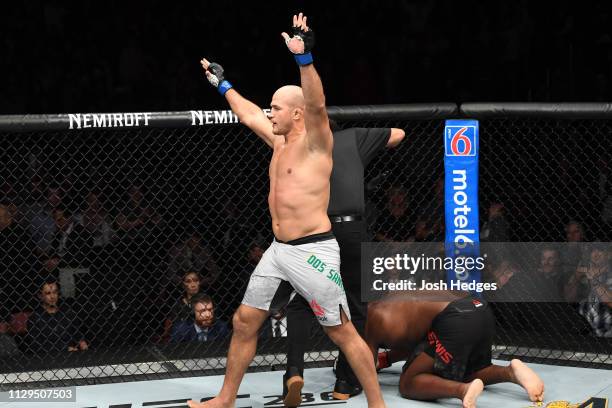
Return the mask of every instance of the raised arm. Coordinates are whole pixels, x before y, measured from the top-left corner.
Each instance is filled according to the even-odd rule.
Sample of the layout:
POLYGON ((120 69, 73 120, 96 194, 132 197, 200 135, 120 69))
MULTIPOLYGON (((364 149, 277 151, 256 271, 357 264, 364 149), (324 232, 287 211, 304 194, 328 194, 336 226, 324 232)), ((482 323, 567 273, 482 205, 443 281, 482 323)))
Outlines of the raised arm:
POLYGON ((201 59, 201 64, 208 80, 227 100, 232 110, 238 117, 241 123, 248 127, 272 148, 275 137, 272 130, 272 125, 264 113, 261 108, 238 93, 228 81, 224 79, 224 70, 220 64, 212 63, 205 59, 201 59))
POLYGON ((295 56, 296 61, 300 67, 301 85, 305 103, 304 121, 308 140, 311 147, 322 149, 326 151, 331 152, 333 145, 333 139, 325 104, 325 98, 322 83, 320 78, 314 67, 311 53, 310 52, 314 44, 314 35, 307 25, 307 17, 301 13, 297 16, 293 16, 292 36, 291 37, 286 33, 282 33, 288 48, 295 56))

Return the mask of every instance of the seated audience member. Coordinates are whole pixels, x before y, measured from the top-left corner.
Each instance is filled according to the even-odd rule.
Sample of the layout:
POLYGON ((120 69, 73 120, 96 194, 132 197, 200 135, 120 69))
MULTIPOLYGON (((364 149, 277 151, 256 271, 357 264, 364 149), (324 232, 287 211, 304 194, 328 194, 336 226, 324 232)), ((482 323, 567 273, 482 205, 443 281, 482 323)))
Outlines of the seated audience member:
POLYGON ((27 216, 30 222, 30 226, 32 238, 36 247, 36 255, 43 256, 48 250, 56 230, 53 214, 54 209, 61 206, 63 193, 58 186, 51 186, 47 188, 46 197, 46 201, 39 206, 31 209, 33 212, 27 216))
POLYGON ((480 237, 481 241, 494 242, 508 242, 509 231, 508 222, 506 218, 504 205, 499 202, 492 202, 489 207, 487 213, 487 218, 482 227, 480 233, 480 237))
POLYGON ((213 300, 209 295, 199 294, 192 297, 191 302, 194 317, 193 321, 178 321, 173 325, 171 339, 172 343, 193 341, 202 342, 225 339, 229 334, 228 324, 221 320, 216 320, 213 300))
POLYGON ((561 295, 565 284, 561 266, 561 260, 559 251, 555 248, 551 247, 546 247, 541 249, 540 254, 539 264, 536 270, 536 276, 547 286, 553 287, 555 291, 561 295))
POLYGON ((32 293, 35 289, 31 284, 33 278, 32 273, 33 261, 32 257, 33 245, 30 236, 26 230, 15 222, 13 215, 8 206, 0 203, 0 299, 0 316, 8 315, 31 306, 22 293, 32 293))
POLYGON ((414 233, 414 224, 411 210, 408 205, 408 199, 406 190, 400 186, 393 186, 387 192, 387 201, 385 207, 382 211, 377 220, 377 224, 375 227, 375 240, 381 242, 407 242, 414 233))
POLYGON ((588 266, 580 266, 575 274, 585 275, 588 285, 589 291, 586 299, 580 302, 579 313, 587 320, 596 336, 601 337, 612 338, 612 271, 610 249, 610 243, 593 243, 590 252, 590 262, 588 266))
POLYGON ((58 284, 56 280, 49 278, 41 285, 39 294, 40 302, 40 306, 33 312, 28 321, 28 341, 30 350, 35 353, 44 354, 51 352, 76 351, 88 350, 88 344, 82 335, 80 329, 76 314, 70 306, 60 303, 58 284))
POLYGON ((559 302, 563 299, 560 289, 560 268, 559 253, 552 247, 541 248, 537 265, 527 265, 523 259, 513 259, 511 263, 503 259, 492 271, 498 280, 498 290, 489 293, 489 300, 511 302, 536 302, 540 301, 559 302), (502 266, 505 270, 499 270, 502 266))
POLYGON ((164 322, 164 331, 162 335, 162 341, 165 342, 169 337, 173 324, 182 321, 193 322, 193 312, 191 304, 192 297, 200 292, 201 286, 201 280, 199 274, 193 271, 189 271, 184 274, 182 280, 183 294, 172 306, 168 315, 164 322))
POLYGON ((0 321, 0 357, 4 358, 12 356, 16 356, 21 354, 19 350, 16 342, 13 336, 9 334, 9 326, 7 322, 0 321))
POLYGON ((266 249, 269 245, 266 243, 255 241, 248 246, 248 250, 245 257, 246 261, 243 265, 239 277, 234 286, 234 290, 237 292, 237 296, 242 296, 248 284, 248 282, 252 273, 261 259, 266 249))
POLYGON ((207 245, 203 242, 201 233, 197 231, 191 231, 184 242, 174 246, 170 251, 169 270, 171 282, 176 283, 184 271, 193 271, 198 273, 200 277, 200 282, 206 292, 208 293, 219 276, 220 272, 218 265, 212 256, 210 250, 207 245))
POLYGON ((592 277, 598 274, 598 271, 606 265, 598 266, 606 255, 605 244, 597 242, 590 244, 584 243, 582 249, 585 254, 574 269, 568 280, 565 290, 566 300, 573 302, 580 302, 585 300, 590 294, 592 285, 591 284, 592 277), (604 250, 600 258, 598 248, 604 250))
POLYGON ((580 222, 572 220, 565 225, 565 240, 567 243, 561 254, 561 259, 563 274, 567 279, 569 279, 580 263, 586 260, 588 256, 585 243, 586 239, 583 226, 580 222))
MULTIPOLYGON (((497 326, 515 334, 527 332, 553 332, 563 335, 568 335, 587 330, 586 325, 573 306, 564 300, 564 283, 562 279, 559 251, 553 246, 540 247, 537 260, 525 253, 518 251, 511 255, 507 253, 499 257, 492 256, 488 257, 485 273, 487 280, 497 283, 497 290, 486 292, 484 298, 492 303, 492 308, 495 313, 497 326), (538 263, 532 267, 528 266, 532 260, 538 263), (539 322, 535 327, 530 322, 539 322), (555 320, 549 317, 555 315, 555 320)), ((543 337, 542 342, 549 341, 543 337)))
POLYGON ((237 266, 235 270, 231 270, 218 281, 218 287, 215 297, 218 301, 219 305, 217 311, 224 316, 231 316, 240 305, 251 275, 269 244, 264 241, 262 237, 258 237, 253 241, 249 243, 245 252, 240 255, 237 266))
POLYGON ((106 246, 115 238, 115 234, 111 226, 112 222, 107 213, 103 207, 98 194, 92 191, 87 194, 85 201, 86 201, 86 205, 82 212, 75 217, 77 224, 83 226, 92 238, 92 246, 95 248, 101 248, 106 246))
POLYGON ((260 336, 263 338, 268 338, 272 337, 276 338, 287 337, 287 316, 286 318, 287 311, 286 307, 270 315, 267 323, 263 324, 260 330, 260 336))
POLYGON ((53 219, 55 224, 55 230, 52 241, 42 259, 44 268, 49 272, 53 271, 57 268, 68 267, 85 267, 89 266, 89 260, 92 244, 91 238, 84 227, 75 223, 71 213, 60 205, 52 210, 53 219))
POLYGON ((437 178, 433 186, 432 196, 424 202, 421 202, 418 219, 425 220, 431 233, 433 234, 432 241, 435 242, 439 242, 444 241, 444 176, 437 178))
POLYGON ((430 242, 434 241, 433 232, 428 224, 428 220, 423 218, 419 218, 415 224, 414 235, 408 238, 405 242, 430 242))
POLYGON ((141 185, 133 184, 127 188, 127 200, 117 216, 115 221, 118 234, 126 238, 130 241, 144 242, 152 230, 158 226, 162 221, 160 216, 154 208, 154 207, 147 203, 141 185))

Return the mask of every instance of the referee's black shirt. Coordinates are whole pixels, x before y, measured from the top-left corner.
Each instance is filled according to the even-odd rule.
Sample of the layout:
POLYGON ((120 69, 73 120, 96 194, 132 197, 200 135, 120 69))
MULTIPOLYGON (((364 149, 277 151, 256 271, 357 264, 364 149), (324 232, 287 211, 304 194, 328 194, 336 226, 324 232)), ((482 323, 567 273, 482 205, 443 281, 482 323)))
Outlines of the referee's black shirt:
POLYGON ((364 170, 374 157, 385 148, 391 135, 391 128, 350 128, 342 130, 333 133, 334 140, 333 155, 333 168, 330 180, 331 184, 330 201, 327 213, 332 216, 345 215, 365 215, 364 170))

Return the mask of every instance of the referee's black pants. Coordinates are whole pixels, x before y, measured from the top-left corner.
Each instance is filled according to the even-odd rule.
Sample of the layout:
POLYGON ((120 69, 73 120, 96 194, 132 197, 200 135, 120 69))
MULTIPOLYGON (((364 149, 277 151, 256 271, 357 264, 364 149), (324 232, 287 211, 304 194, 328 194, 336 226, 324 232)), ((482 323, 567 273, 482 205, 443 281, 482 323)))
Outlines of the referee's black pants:
MULTIPOLYGON (((339 244, 341 265, 340 270, 351 316, 352 322, 359 334, 363 337, 367 312, 367 303, 361 302, 360 290, 361 286, 361 276, 360 271, 361 243, 367 241, 367 231, 365 219, 357 221, 339 222, 332 223, 332 230, 339 244)), ((296 294, 294 298, 287 308, 287 341, 288 345, 287 360, 287 367, 296 367, 302 374, 304 367, 304 354, 310 334, 310 324, 304 324, 314 318, 313 313, 307 301, 301 296, 296 294)), ((336 368, 337 379, 346 381, 354 385, 360 385, 344 354, 340 352, 336 368)))

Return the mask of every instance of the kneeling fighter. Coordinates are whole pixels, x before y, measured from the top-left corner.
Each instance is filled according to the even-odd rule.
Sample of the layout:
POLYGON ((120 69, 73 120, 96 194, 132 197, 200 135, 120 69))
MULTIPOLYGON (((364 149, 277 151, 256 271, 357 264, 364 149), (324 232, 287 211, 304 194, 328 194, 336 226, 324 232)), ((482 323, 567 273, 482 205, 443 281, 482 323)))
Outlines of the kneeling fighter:
POLYGON ((413 355, 415 349, 421 342, 425 342, 425 350, 405 364, 400 379, 399 390, 403 397, 418 400, 430 400, 453 397, 461 399, 465 408, 476 408, 476 400, 486 385, 504 382, 510 382, 520 385, 526 390, 530 400, 536 402, 543 401, 544 384, 537 374, 518 359, 512 360, 508 366, 492 365, 491 352, 495 322, 489 303, 458 293, 438 292, 433 295, 429 293, 396 294, 369 304, 366 328, 366 340, 375 358, 378 358, 378 368, 384 368, 413 355), (390 348, 389 352, 377 354, 380 345, 390 348), (430 300, 439 295, 444 295, 444 301, 430 300))

